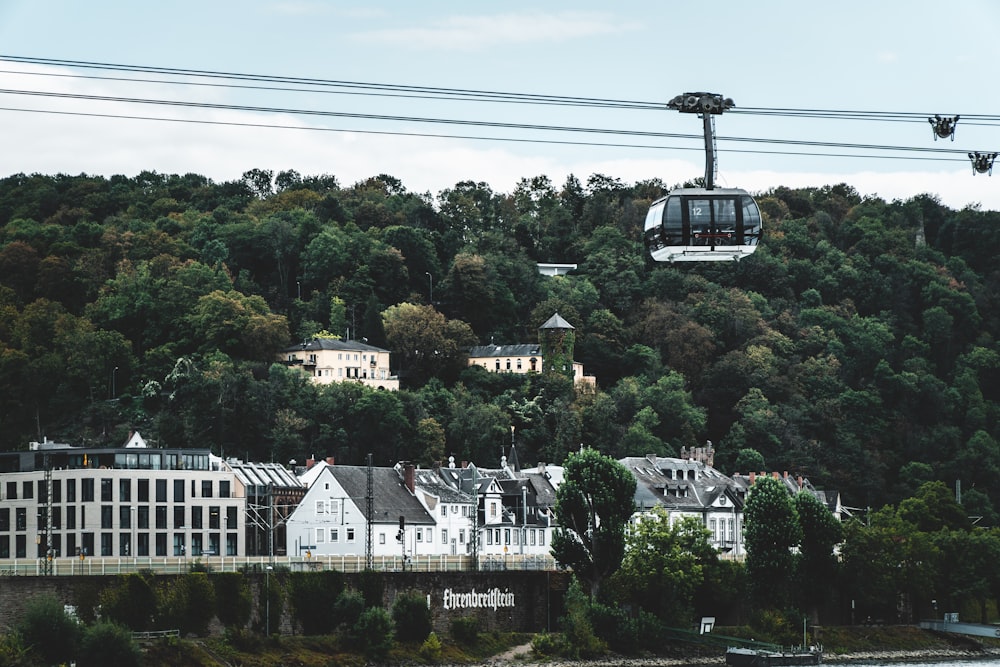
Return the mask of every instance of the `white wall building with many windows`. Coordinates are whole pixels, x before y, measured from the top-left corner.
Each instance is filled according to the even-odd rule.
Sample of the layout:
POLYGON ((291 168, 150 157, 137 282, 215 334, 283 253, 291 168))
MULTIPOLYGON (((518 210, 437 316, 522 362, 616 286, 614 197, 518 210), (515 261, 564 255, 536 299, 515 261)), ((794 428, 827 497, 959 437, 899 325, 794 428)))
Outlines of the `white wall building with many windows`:
POLYGON ((225 555, 233 556, 245 554, 245 500, 242 486, 223 461, 206 450, 150 449, 133 437, 127 448, 84 448, 50 442, 31 443, 29 451, 0 454, 0 559, 97 556, 133 557, 225 555))

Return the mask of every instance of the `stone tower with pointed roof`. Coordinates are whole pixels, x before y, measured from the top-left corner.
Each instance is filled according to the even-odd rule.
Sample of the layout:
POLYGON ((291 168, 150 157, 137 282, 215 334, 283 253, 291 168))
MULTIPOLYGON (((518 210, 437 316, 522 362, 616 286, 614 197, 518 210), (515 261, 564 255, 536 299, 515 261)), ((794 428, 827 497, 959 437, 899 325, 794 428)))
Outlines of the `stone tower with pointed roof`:
POLYGON ((574 356, 575 338, 574 327, 570 324, 557 313, 556 313, 539 328, 539 340, 543 362, 543 372, 563 375, 572 380, 574 376, 573 362, 574 356))

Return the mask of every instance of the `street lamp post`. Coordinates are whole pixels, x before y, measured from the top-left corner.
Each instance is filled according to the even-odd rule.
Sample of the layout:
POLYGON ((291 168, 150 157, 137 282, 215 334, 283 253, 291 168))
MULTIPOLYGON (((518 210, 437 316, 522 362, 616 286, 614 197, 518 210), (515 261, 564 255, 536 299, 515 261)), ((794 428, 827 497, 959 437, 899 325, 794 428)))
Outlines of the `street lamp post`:
POLYGON ((112 377, 112 399, 116 398, 116 378, 119 367, 115 366, 113 370, 112 377))
POLYGON ((433 275, 429 272, 425 272, 429 279, 429 302, 433 307, 433 275))

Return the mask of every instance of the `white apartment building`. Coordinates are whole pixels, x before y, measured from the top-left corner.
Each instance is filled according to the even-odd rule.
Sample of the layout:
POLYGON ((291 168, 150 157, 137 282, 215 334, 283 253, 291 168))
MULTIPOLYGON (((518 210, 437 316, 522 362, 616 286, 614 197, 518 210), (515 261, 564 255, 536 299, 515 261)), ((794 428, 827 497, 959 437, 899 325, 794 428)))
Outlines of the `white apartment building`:
POLYGON ((79 557, 235 556, 245 554, 245 489, 225 463, 208 450, 149 449, 136 433, 125 448, 85 448, 45 441, 30 443, 29 452, 0 453, 0 559, 79 557))

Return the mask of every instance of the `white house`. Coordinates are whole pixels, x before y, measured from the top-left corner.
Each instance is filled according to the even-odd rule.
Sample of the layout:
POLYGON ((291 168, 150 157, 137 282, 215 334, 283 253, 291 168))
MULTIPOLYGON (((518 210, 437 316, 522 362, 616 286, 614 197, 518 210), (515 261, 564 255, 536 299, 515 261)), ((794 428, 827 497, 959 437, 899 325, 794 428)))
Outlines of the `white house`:
POLYGON ((299 369, 318 384, 329 384, 339 382, 356 382, 378 389, 399 390, 399 379, 390 372, 390 351, 355 340, 343 340, 332 338, 317 338, 286 348, 280 353, 278 360, 288 366, 299 369))
POLYGON ((315 478, 301 502, 286 522, 286 548, 289 555, 366 555, 367 523, 368 473, 372 475, 372 556, 424 555, 439 552, 435 532, 437 523, 394 468, 354 466, 326 465, 315 478), (402 529, 403 542, 397 539, 402 529))
MULTIPOLYGON (((371 468, 373 515, 373 556, 465 555, 474 552, 474 536, 478 535, 478 554, 483 556, 528 555, 548 555, 551 542, 555 488, 544 465, 525 473, 515 472, 505 463, 499 470, 483 471, 473 465, 455 466, 453 459, 447 467, 424 469, 403 462, 392 468, 371 468)), ((287 550, 290 555, 365 555, 368 467, 326 464, 311 467, 305 474, 311 479, 306 495, 287 521, 287 550)))

